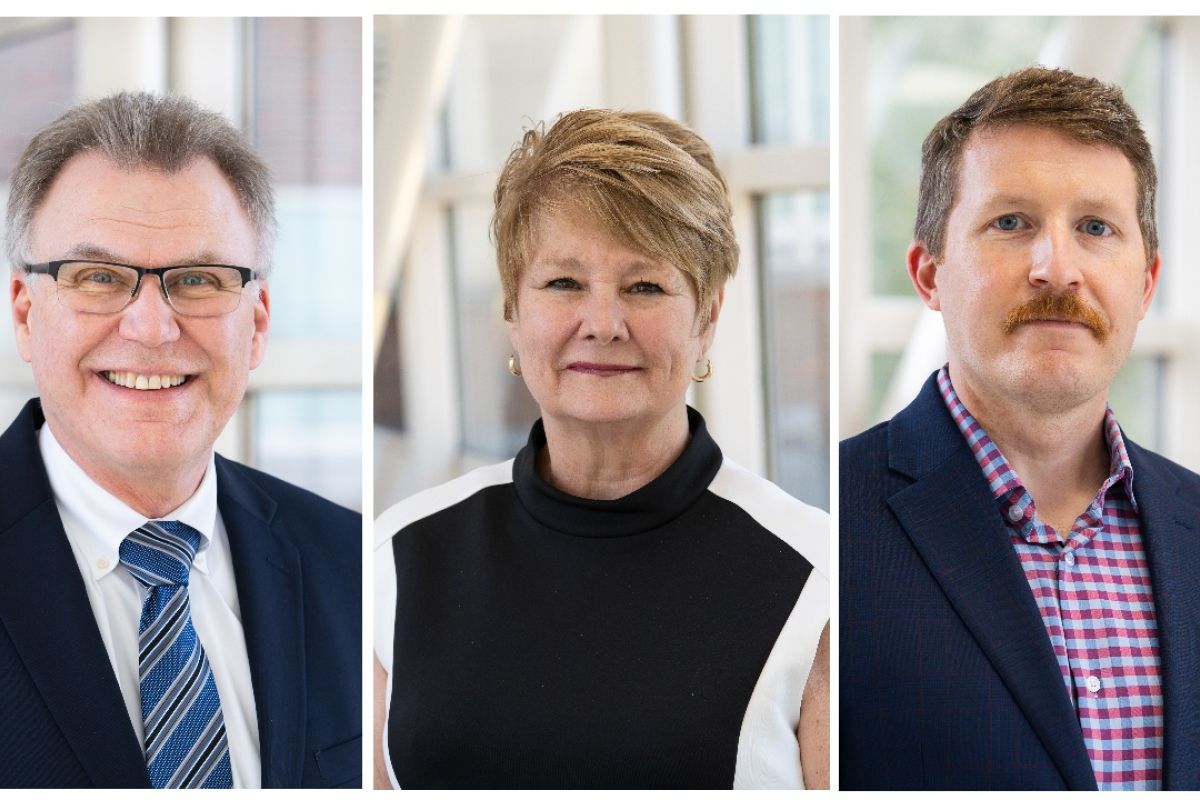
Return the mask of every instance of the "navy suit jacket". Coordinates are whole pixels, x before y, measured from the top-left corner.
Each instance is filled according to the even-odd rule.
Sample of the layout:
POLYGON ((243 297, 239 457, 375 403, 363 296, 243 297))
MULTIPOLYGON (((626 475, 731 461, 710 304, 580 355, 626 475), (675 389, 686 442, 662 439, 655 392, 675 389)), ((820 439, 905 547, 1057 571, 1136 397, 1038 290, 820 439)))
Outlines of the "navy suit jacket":
MULTIPOLYGON (((360 786, 361 777, 361 546, 361 516, 303 490, 217 456, 218 506, 228 533, 257 712, 263 787, 360 786)), ((36 399, 27 405, 0 441, 0 787, 149 787, 143 753, 133 729, 53 497, 35 436, 44 419, 36 399)))
MULTIPOLYGON (((931 377, 913 403, 891 420, 842 443, 840 465, 840 784, 842 789, 1096 789, 1096 783, 1078 723, 1047 634, 987 482, 931 377)), ((1127 441, 1156 606, 1164 695, 1164 789, 1200 789, 1200 476, 1127 441)))

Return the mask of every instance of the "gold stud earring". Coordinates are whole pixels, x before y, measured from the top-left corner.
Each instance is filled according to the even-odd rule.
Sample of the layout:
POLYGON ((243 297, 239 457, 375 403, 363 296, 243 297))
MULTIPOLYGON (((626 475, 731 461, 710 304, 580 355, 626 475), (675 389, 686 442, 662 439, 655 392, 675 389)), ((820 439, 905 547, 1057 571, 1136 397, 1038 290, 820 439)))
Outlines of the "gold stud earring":
POLYGON ((522 376, 522 371, 520 367, 519 357, 514 353, 509 355, 508 364, 508 369, 511 374, 518 377, 522 376))
MULTIPOLYGON (((697 371, 695 367, 691 376, 692 380, 698 383, 702 383, 711 377, 713 371, 711 359, 706 358, 704 362, 705 368, 702 375, 696 375, 697 371)), ((697 361, 696 366, 698 367, 701 362, 697 361)))

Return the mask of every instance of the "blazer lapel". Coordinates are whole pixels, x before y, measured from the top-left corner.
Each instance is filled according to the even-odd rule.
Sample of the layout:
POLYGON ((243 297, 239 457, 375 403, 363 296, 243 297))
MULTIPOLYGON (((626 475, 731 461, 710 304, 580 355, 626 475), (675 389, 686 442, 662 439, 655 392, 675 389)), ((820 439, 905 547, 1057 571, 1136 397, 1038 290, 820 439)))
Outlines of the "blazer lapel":
POLYGON ((889 498, 889 504, 930 571, 1033 727, 1070 789, 1096 789, 1095 779, 1073 706, 1065 690, 1058 664, 1031 592, 987 484, 976 461, 941 399, 934 378, 927 382, 917 400, 894 419, 889 428, 889 466, 914 479, 914 483, 889 498))
POLYGON ((95 786, 150 788, 143 752, 135 734, 74 557, 61 522, 37 446, 36 431, 42 420, 36 401, 30 403, 0 440, 0 463, 4 463, 8 484, 0 493, 0 620, 51 714, 95 786))
POLYGON ((218 502, 230 545, 255 698, 261 748, 262 786, 268 788, 300 785, 303 766, 306 721, 302 575, 298 552, 271 528, 277 505, 267 493, 241 475, 237 466, 217 456, 218 502))
POLYGON ((1200 789, 1200 702, 1200 689, 1196 682, 1200 672, 1200 538, 1197 534, 1197 524, 1200 514, 1195 498, 1181 494, 1179 478, 1164 460, 1127 441, 1134 477, 1134 493, 1137 500, 1151 577, 1158 627, 1164 698, 1164 764, 1163 787, 1167 789, 1200 789))

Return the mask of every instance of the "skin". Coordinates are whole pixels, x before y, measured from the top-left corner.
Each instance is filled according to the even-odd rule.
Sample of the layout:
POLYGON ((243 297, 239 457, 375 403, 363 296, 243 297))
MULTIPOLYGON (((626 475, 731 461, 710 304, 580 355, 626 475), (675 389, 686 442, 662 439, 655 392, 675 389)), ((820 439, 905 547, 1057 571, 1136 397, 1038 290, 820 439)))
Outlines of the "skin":
POLYGON ((540 220, 533 255, 519 278, 515 311, 508 327, 513 349, 520 357, 524 379, 542 413, 548 442, 538 469, 551 484, 572 495, 596 499, 617 499, 649 483, 678 458, 689 440, 685 394, 697 362, 702 362, 714 336, 724 294, 720 289, 702 318, 697 312, 696 292, 686 274, 671 264, 648 257, 613 239, 607 232, 581 215, 568 213, 540 220))
MULTIPOLYGON (((146 277, 136 298, 122 311, 109 314, 84 314, 59 303, 53 278, 14 271, 9 287, 17 345, 22 358, 31 363, 48 425, 66 452, 100 485, 139 513, 155 519, 171 512, 193 494, 205 472, 214 442, 244 395, 248 374, 263 358, 269 322, 269 296, 262 280, 249 283, 236 310, 220 317, 199 318, 178 316, 162 296, 157 278, 146 277), (115 386, 101 375, 106 370, 189 376, 186 384, 166 390, 142 391, 115 386)), ((66 162, 33 218, 28 255, 33 262, 84 256, 149 267, 205 262, 254 266, 257 237, 230 184, 209 159, 199 159, 174 175, 147 169, 125 172, 97 153, 83 153, 66 162)))
POLYGON ((943 258, 935 259, 923 242, 913 242, 908 251, 909 275, 922 301, 943 315, 948 343, 950 373, 960 398, 1008 458, 1035 499, 1039 515, 1064 536, 1107 477, 1109 457, 1102 429, 1109 384, 1129 353, 1137 327, 1153 297, 1159 274, 1159 257, 1147 264, 1137 213, 1137 181, 1132 165, 1120 151, 1110 146, 1082 144, 1057 132, 1028 125, 973 133, 963 153, 955 204, 949 214, 943 258), (1104 341, 1080 324, 1060 321, 1038 321, 1004 334, 1001 322, 1011 309, 1044 292, 1076 293, 1107 320, 1112 332, 1104 341))
POLYGON ((830 627, 827 621, 820 637, 814 663, 804 690, 797 736, 800 745, 802 771, 805 787, 809 789, 829 789, 829 783, 830 657, 829 631, 830 627))
POLYGON ((385 734, 387 713, 387 696, 386 691, 388 675, 377 656, 373 656, 374 680, 374 748, 373 752, 374 768, 374 780, 373 785, 375 789, 393 789, 388 775, 383 748, 383 738, 385 734))

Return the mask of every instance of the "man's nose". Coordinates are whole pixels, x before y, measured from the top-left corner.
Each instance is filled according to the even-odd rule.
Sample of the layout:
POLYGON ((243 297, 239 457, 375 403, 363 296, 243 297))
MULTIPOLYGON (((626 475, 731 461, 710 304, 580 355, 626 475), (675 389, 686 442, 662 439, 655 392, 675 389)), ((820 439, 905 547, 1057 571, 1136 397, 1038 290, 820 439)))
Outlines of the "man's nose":
POLYGON ((1066 224, 1047 225, 1034 241, 1030 256, 1029 282, 1038 288, 1062 291, 1078 288, 1083 282, 1083 273, 1080 267, 1081 255, 1074 231, 1066 224))
POLYGON ((149 347, 155 347, 178 339, 180 332, 175 313, 163 293, 160 278, 148 275, 143 278, 137 293, 130 303, 121 312, 119 331, 122 337, 149 347))
POLYGON ((618 290, 610 289, 606 287, 595 287, 588 291, 581 309, 581 332, 585 337, 603 343, 607 343, 627 336, 625 313, 618 290))

